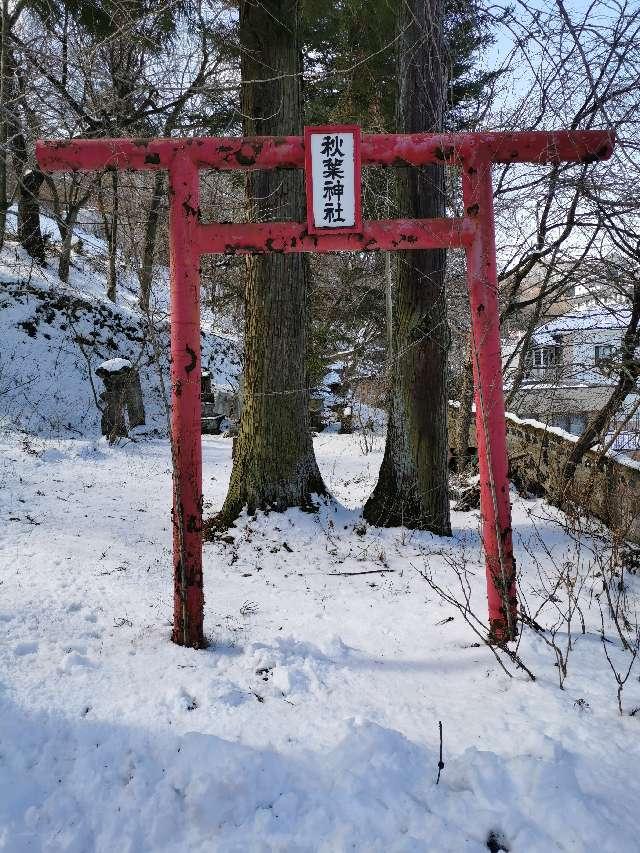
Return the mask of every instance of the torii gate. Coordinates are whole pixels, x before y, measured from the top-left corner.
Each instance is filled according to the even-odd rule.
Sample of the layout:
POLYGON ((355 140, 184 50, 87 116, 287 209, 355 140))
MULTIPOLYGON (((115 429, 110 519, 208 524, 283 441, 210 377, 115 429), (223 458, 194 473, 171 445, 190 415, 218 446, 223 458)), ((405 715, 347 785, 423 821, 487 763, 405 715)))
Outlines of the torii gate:
POLYGON ((363 135, 358 152, 362 165, 413 166, 436 164, 458 166, 462 175, 464 217, 456 219, 413 220, 407 219, 359 223, 352 229, 327 232, 296 222, 201 224, 199 205, 199 169, 246 170, 305 167, 305 140, 314 129, 307 128, 305 137, 284 137, 39 141, 36 146, 37 161, 44 172, 166 169, 169 174, 170 214, 172 442, 174 461, 173 489, 174 643, 198 648, 203 646, 202 497, 200 326, 200 256, 209 253, 236 254, 278 252, 390 251, 461 247, 466 251, 471 317, 482 535, 485 555, 490 628, 500 642, 513 638, 516 630, 516 586, 512 544, 504 402, 502 378, 491 163, 525 163, 590 162, 611 157, 615 136, 607 131, 383 135, 363 135))

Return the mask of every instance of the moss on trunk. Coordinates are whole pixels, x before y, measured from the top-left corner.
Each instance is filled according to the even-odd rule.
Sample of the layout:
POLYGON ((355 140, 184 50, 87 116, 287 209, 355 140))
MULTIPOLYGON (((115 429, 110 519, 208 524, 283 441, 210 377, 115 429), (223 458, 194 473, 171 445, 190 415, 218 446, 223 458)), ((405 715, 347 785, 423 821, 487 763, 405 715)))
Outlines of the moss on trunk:
MULTIPOLYGON (((242 416, 233 451, 233 468, 228 494, 218 523, 229 524, 243 508, 283 510, 291 506, 310 506, 313 494, 326 492, 315 458, 309 426, 306 364, 308 277, 307 259, 302 255, 273 254, 248 256, 245 295, 245 366, 242 416)), ((297 42, 298 0, 268 0, 259 4, 240 2, 240 38, 242 50, 242 108, 245 135, 279 135, 302 133, 301 77, 301 58, 297 42)), ((247 184, 248 215, 252 221, 301 221, 305 219, 304 178, 301 170, 280 170, 249 173, 247 184)))
MULTIPOLYGON (((398 261, 393 350, 394 354, 386 447, 377 485, 364 510, 365 517, 373 524, 428 529, 443 535, 450 535, 448 486, 447 389, 447 354, 449 342, 444 285, 446 254, 444 250, 403 252, 398 261)), ((397 116, 398 132, 442 131, 446 89, 446 73, 443 52, 443 12, 441 0, 409 0, 399 6, 398 30, 399 34, 397 116)), ((419 218, 442 217, 444 213, 444 169, 438 165, 404 171, 398 179, 398 207, 403 215, 419 218)))

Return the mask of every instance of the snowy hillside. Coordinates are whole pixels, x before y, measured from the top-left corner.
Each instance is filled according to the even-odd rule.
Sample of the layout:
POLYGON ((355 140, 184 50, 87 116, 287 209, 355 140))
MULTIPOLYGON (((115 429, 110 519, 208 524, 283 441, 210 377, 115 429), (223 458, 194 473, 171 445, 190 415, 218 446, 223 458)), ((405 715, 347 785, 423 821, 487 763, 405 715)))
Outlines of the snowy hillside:
MULTIPOLYGON (((103 389, 94 372, 101 362, 114 357, 127 358, 139 369, 147 418, 146 432, 166 433, 166 417, 160 389, 159 368, 161 363, 168 389, 169 334, 166 314, 168 298, 166 270, 161 270, 155 289, 156 301, 152 324, 137 308, 137 286, 132 274, 123 269, 119 278, 118 303, 114 305, 105 295, 103 242, 90 234, 78 230, 83 246, 82 256, 74 252, 69 285, 62 284, 55 274, 55 254, 48 269, 41 269, 14 243, 7 244, 0 257, 0 427, 18 427, 34 434, 53 436, 77 435, 92 436, 100 433, 100 415, 93 395, 103 389)), ((236 341, 213 332, 213 319, 205 310, 203 319, 202 362, 218 385, 235 387, 240 366, 236 341)), ((52 221, 42 216, 44 232, 58 234, 52 221)))

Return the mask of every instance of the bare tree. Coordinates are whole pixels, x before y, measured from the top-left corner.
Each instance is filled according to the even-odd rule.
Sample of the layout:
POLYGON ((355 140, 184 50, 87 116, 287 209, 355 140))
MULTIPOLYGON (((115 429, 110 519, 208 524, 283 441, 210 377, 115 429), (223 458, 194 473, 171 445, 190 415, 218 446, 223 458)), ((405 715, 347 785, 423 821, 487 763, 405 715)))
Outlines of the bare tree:
MULTIPOLYGON (((636 228, 640 185, 635 141, 640 108, 638 87, 640 14, 637 4, 619 3, 615 0, 598 0, 582 10, 570 10, 559 0, 554 9, 545 10, 521 1, 510 10, 503 9, 496 24, 502 30, 505 43, 509 38, 513 46, 502 59, 500 84, 509 90, 508 98, 497 88, 494 106, 484 115, 484 121, 497 128, 532 129, 558 127, 577 129, 604 127, 617 133, 616 154, 607 165, 554 165, 526 170, 510 164, 499 171, 495 183, 496 222, 498 237, 503 331, 520 337, 506 359, 505 368, 509 375, 507 402, 512 406, 517 403, 520 387, 528 375, 532 341, 537 327, 569 306, 574 287, 582 283, 594 256, 605 257, 615 249, 615 230, 636 228)), ((461 402, 463 411, 458 419, 457 453, 464 456, 469 442, 471 394, 465 393, 461 402)))

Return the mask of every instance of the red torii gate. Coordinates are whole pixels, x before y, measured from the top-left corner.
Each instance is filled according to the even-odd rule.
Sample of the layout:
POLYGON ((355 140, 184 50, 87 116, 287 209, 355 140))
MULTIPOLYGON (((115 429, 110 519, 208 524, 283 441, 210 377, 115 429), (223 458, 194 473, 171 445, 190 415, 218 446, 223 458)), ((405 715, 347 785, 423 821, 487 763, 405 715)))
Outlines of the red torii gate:
POLYGON ((394 166, 455 165, 461 169, 465 215, 460 219, 419 220, 405 219, 363 223, 361 233, 308 233, 307 223, 199 223, 199 169, 246 170, 305 167, 304 137, 205 138, 140 140, 126 139, 39 141, 36 146, 37 161, 44 172, 166 169, 169 174, 170 212, 172 439, 174 459, 173 496, 174 642, 193 647, 203 647, 202 496, 200 326, 200 256, 209 253, 236 254, 276 252, 390 251, 461 247, 466 251, 472 327, 473 361, 483 543, 485 553, 490 627, 496 639, 505 641, 516 634, 516 586, 512 543, 500 339, 491 163, 524 163, 588 162, 607 159, 613 152, 614 135, 605 131, 562 131, 554 132, 382 135, 364 135, 360 145, 361 164, 394 166))

